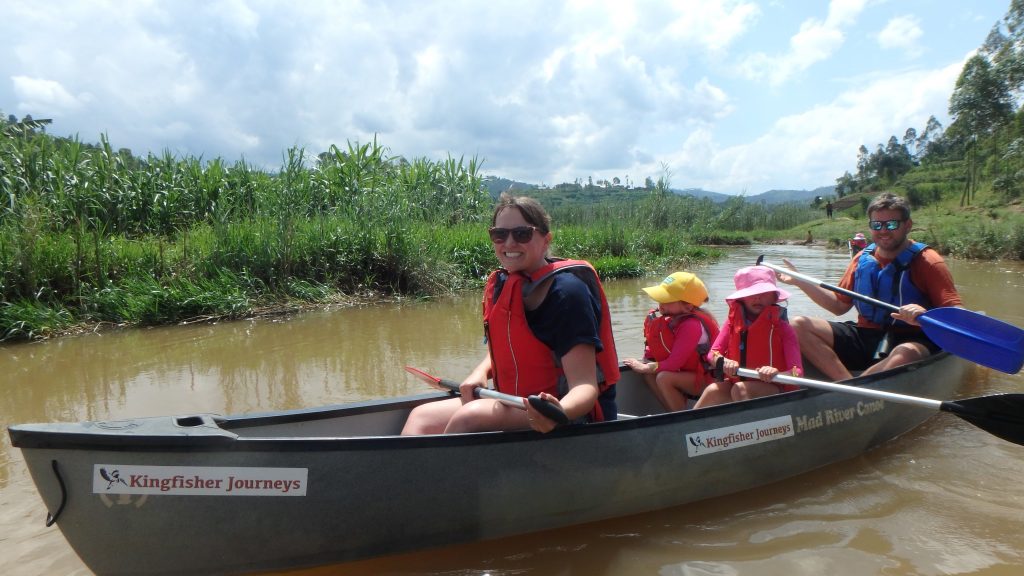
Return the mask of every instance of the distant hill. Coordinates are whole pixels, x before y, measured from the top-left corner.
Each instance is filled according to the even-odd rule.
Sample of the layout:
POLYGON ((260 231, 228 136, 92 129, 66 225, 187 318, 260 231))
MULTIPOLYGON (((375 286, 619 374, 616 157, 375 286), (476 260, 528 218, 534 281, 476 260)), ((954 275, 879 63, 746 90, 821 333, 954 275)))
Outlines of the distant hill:
MULTIPOLYGON (((810 204, 818 195, 823 198, 834 197, 834 186, 824 186, 809 190, 771 190, 751 196, 744 196, 748 202, 759 202, 767 204, 778 204, 793 202, 810 204)), ((501 192, 512 190, 518 193, 533 194, 546 197, 545 191, 555 191, 570 185, 562 184, 549 188, 542 188, 537 185, 512 180, 496 176, 484 176, 484 186, 493 198, 497 198, 501 192)), ((602 199, 632 197, 643 193, 643 188, 634 188, 627 191, 619 187, 597 187, 589 194, 570 194, 578 201, 586 202, 601 201, 602 199)), ((722 203, 736 196, 697 188, 688 188, 684 189, 671 189, 676 195, 688 195, 698 198, 709 198, 712 202, 722 203)))
POLYGON ((820 196, 824 199, 835 195, 835 186, 824 186, 809 190, 772 190, 753 196, 747 198, 751 201, 762 202, 769 204, 776 204, 790 202, 807 203, 811 203, 816 197, 820 196))
MULTIPOLYGON (((771 190, 752 196, 744 196, 748 202, 759 202, 767 204, 780 204, 789 202, 810 203, 818 196, 825 198, 834 195, 834 186, 826 186, 808 190, 771 190)), ((673 189, 674 193, 681 195, 691 195, 698 198, 709 198, 714 202, 719 203, 735 197, 727 194, 709 191, 697 188, 673 189)))
POLYGON ((488 191, 492 198, 497 198, 503 192, 511 190, 521 193, 538 188, 538 186, 495 176, 485 176, 483 180, 484 188, 488 191))
POLYGON ((685 196, 689 195, 698 198, 708 198, 716 203, 721 203, 733 197, 723 193, 713 192, 698 188, 688 188, 686 189, 671 189, 675 194, 685 196))

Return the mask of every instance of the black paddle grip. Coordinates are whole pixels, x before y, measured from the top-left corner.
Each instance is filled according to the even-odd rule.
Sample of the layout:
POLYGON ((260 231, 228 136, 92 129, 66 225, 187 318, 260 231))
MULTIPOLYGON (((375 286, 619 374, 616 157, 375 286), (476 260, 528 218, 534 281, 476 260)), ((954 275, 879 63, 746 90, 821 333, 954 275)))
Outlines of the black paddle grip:
POLYGON ((719 356, 716 361, 713 370, 713 378, 716 380, 721 380, 724 376, 724 364, 725 356, 719 356))
POLYGON ((530 395, 527 399, 531 406, 547 418, 553 421, 558 425, 565 425, 569 423, 567 415, 557 406, 544 400, 538 396, 534 395, 530 395))

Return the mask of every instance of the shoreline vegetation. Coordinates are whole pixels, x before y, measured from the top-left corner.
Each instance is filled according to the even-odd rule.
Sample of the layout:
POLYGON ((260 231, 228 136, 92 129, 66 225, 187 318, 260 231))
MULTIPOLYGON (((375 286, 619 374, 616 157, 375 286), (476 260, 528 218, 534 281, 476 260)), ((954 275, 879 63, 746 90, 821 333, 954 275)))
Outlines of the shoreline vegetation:
MULTIPOLYGON (((168 153, 141 159, 124 150, 115 151, 104 136, 98 146, 50 136, 40 130, 6 131, 0 142, 0 177, 4 204, 0 219, 0 341, 32 340, 112 326, 142 326, 249 317, 316 306, 361 303, 395 297, 428 298, 478 286, 495 264, 486 231, 494 200, 484 188, 478 159, 413 160, 392 156, 377 142, 336 147, 312 159, 301 149, 288 149, 279 172, 259 170, 242 161, 229 165, 219 159, 176 158, 168 153)), ((558 229, 555 255, 590 258, 605 277, 637 276, 669 266, 714 258, 717 252, 671 226, 652 227, 646 214, 652 210, 666 220, 693 222, 708 211, 668 198, 667 187, 659 197, 599 220, 565 221, 558 229)))
MULTIPOLYGON (((20 130, 5 129, 0 140, 0 200, 0 341, 28 341, 115 327, 146 326, 247 318, 294 312, 314 307, 355 305, 401 298, 430 298, 478 287, 496 262, 486 233, 496 194, 487 190, 479 159, 410 160, 394 155, 376 141, 332 148, 313 158, 300 148, 288 149, 277 172, 264 171, 246 163, 164 155, 138 158, 125 149, 115 150, 104 135, 99 146, 47 135, 39 126, 20 124, 20 130)), ((722 246, 767 242, 801 242, 811 228, 815 241, 841 245, 862 223, 863 211, 856 202, 834 220, 825 220, 819 206, 798 204, 766 205, 737 197, 721 204, 672 192, 668 172, 644 188, 584 191, 606 195, 600 202, 579 201, 568 188, 516 190, 548 205, 556 228, 553 255, 591 260, 603 278, 650 276, 720 258, 722 246)), ((990 244, 1000 249, 979 256, 1024 258, 1024 226, 1006 230, 990 222, 977 222, 980 232, 971 232, 945 216, 962 217, 963 212, 935 207, 913 214, 933 238, 921 238, 947 253, 990 244)))

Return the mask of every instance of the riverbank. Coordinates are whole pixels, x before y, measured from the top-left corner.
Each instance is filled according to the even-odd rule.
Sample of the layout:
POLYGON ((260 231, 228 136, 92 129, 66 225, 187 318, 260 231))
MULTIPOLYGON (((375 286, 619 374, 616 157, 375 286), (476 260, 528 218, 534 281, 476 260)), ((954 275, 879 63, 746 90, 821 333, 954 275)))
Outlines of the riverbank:
MULTIPOLYGON (((944 255, 957 258, 988 260, 1024 260, 1024 206, 1020 200, 1006 202, 991 194, 981 194, 974 205, 961 207, 954 198, 914 209, 911 216, 914 224, 910 238, 926 243, 944 255)), ((833 219, 817 219, 779 233, 768 231, 754 233, 757 242, 783 241, 796 244, 804 242, 809 230, 815 243, 842 248, 858 231, 870 237, 864 210, 866 203, 862 201, 842 213, 837 213, 833 219)))
MULTIPOLYGON (((161 275, 155 268, 144 268, 124 277, 108 279, 100 289, 84 285, 65 301, 39 298, 7 302, 0 310, 0 340, 13 341, 38 340, 96 332, 146 326, 196 324, 282 316, 318 309, 344 308, 407 300, 430 299, 479 288, 494 265, 493 246, 475 224, 444 229, 409 225, 401 243, 386 244, 389 231, 380 232, 384 240, 367 248, 344 250, 359 260, 346 259, 347 267, 318 264, 307 267, 294 262, 288 276, 281 274, 283 264, 277 260, 265 262, 260 270, 275 275, 263 280, 244 266, 239 269, 225 268, 224 251, 197 240, 199 234, 190 235, 189 245, 148 243, 156 261, 157 248, 169 264, 159 263, 156 268, 172 271, 161 275), (187 251, 188 261, 174 260, 187 251)), ((565 226, 554 231, 558 238, 552 254, 589 260, 604 279, 659 275, 668 270, 716 260, 721 254, 721 249, 690 244, 683 236, 662 230, 624 230, 607 226, 565 226)), ((312 254, 330 251, 317 245, 317 234, 296 238, 312 254)), ((115 262, 105 262, 111 270, 128 267, 115 262)), ((104 248, 112 257, 130 252, 104 248)), ((246 250, 259 252, 250 245, 246 250)))

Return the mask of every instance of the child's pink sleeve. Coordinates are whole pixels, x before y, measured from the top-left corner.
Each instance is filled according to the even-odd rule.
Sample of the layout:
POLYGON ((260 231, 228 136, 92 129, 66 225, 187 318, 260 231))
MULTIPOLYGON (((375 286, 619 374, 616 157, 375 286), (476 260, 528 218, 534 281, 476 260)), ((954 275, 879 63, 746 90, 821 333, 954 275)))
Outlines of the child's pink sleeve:
POLYGON ((728 349, 729 341, 729 337, 731 333, 731 326, 730 321, 726 319, 719 332, 708 353, 706 358, 709 363, 713 363, 715 353, 725 356, 728 349))
POLYGON ((674 331, 674 343, 668 357, 659 363, 658 371, 679 371, 685 369, 693 369, 696 355, 694 351, 697 347, 703 330, 701 324, 694 316, 681 321, 674 331))

